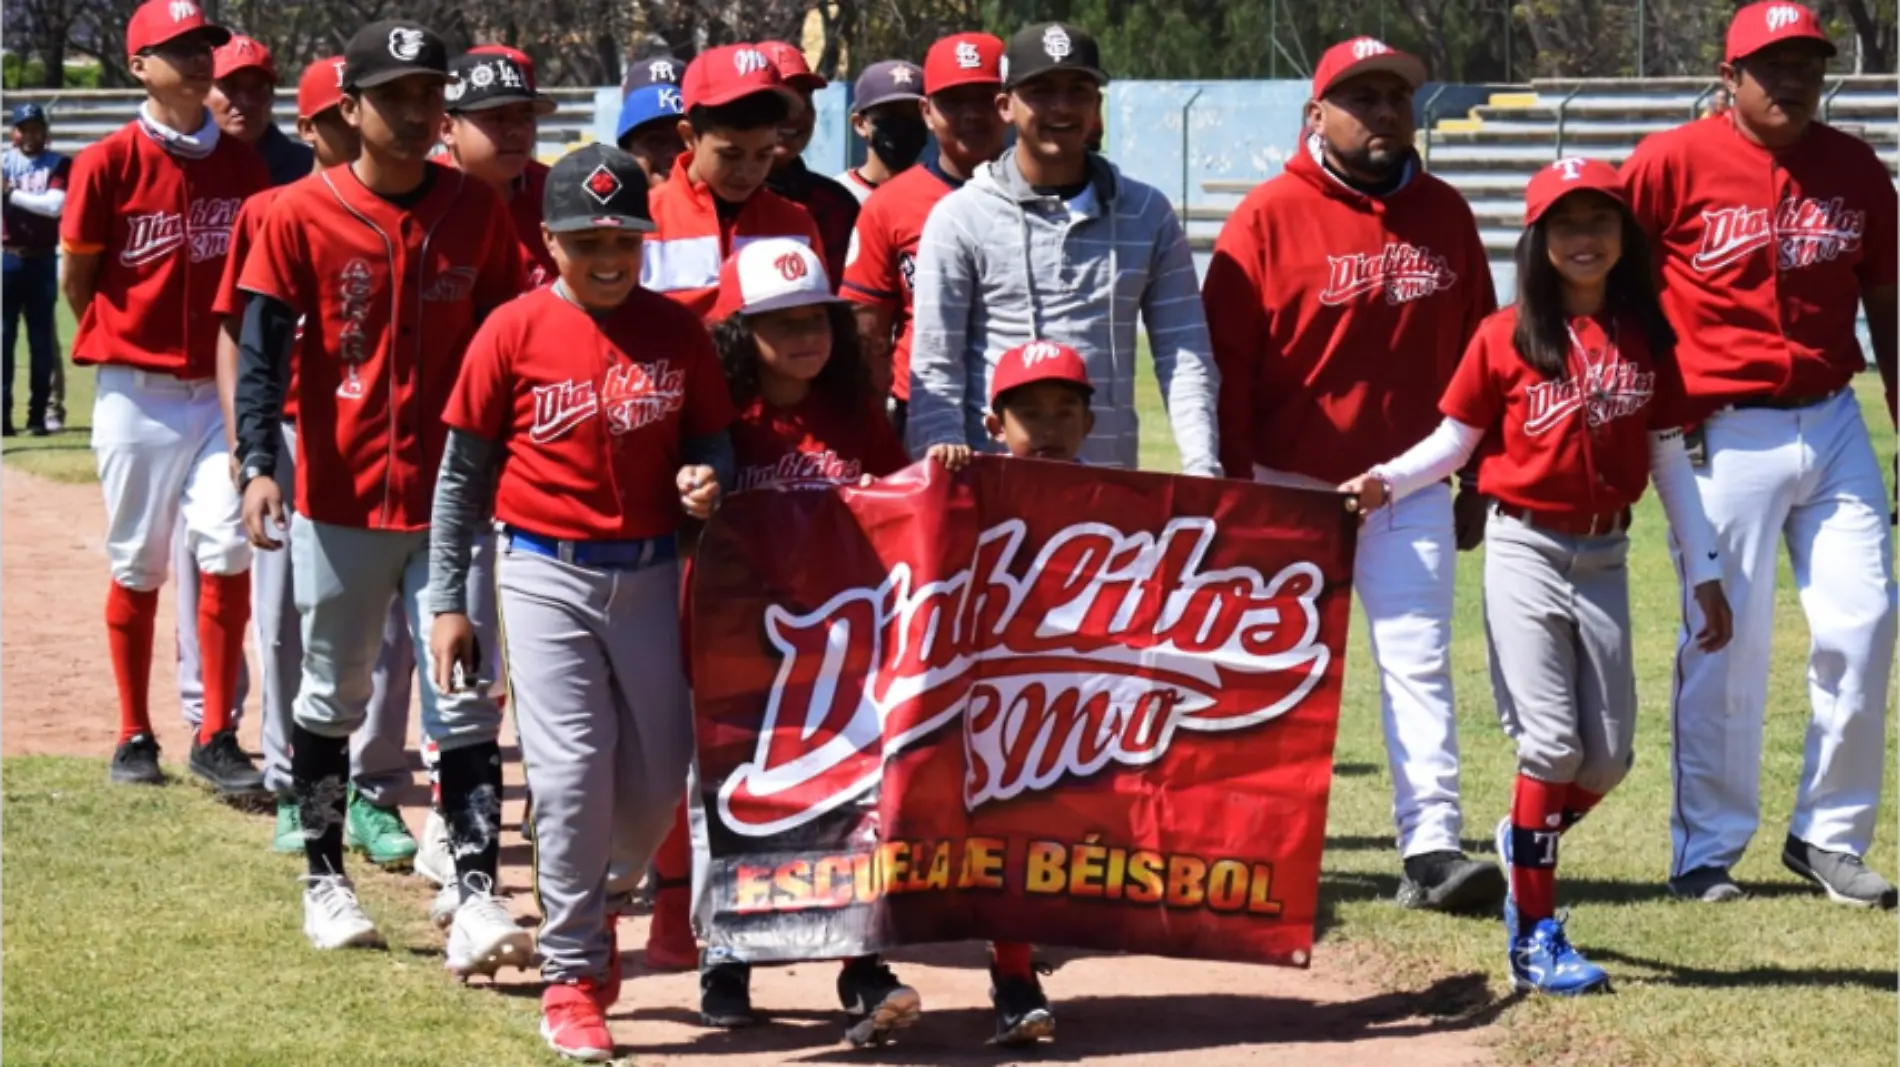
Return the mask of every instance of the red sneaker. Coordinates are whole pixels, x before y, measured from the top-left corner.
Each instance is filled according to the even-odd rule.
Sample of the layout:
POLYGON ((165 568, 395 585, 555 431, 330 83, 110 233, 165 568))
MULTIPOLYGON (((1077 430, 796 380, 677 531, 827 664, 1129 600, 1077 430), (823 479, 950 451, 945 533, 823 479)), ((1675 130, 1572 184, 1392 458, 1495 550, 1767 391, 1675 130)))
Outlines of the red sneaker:
POLYGON ((657 971, 695 971, 699 964, 698 946, 691 932, 689 891, 684 888, 661 889, 655 896, 645 953, 645 961, 648 968, 657 971))
POLYGON ((598 1004, 599 984, 590 978, 575 981, 550 984, 543 993, 541 1032, 549 1047, 564 1057, 587 1062, 605 1062, 613 1059, 614 1047, 603 1013, 598 1004))

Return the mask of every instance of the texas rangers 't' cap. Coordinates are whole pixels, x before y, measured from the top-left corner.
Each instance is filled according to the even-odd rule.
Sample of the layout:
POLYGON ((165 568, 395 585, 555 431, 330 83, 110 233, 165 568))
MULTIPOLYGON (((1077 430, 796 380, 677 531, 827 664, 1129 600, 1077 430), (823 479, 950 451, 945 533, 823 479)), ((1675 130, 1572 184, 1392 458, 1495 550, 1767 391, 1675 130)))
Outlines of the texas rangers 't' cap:
POLYGON ((1324 53, 1315 71, 1312 99, 1321 99, 1336 86, 1347 79, 1374 72, 1389 72, 1397 75, 1415 90, 1425 83, 1427 75, 1424 63, 1416 57, 1392 48, 1376 38, 1362 36, 1335 44, 1324 53))
POLYGON ((623 96, 637 88, 655 84, 679 85, 688 63, 670 55, 656 55, 628 62, 622 85, 623 96))
POLYGON ((787 87, 797 91, 815 91, 825 88, 828 83, 825 78, 813 72, 802 51, 790 44, 779 41, 764 41, 758 46, 777 69, 781 79, 787 87))
POLYGON ((752 314, 820 304, 845 302, 833 293, 822 259, 806 244, 793 238, 771 238, 750 242, 727 259, 721 270, 718 300, 711 318, 716 321, 741 313, 752 314))
POLYGON ((615 138, 617 142, 639 127, 651 122, 664 120, 675 122, 683 113, 679 89, 675 86, 662 83, 644 86, 631 91, 624 97, 618 120, 615 138))
POLYGON ((343 96, 344 80, 344 60, 342 56, 332 56, 314 60, 307 64, 300 77, 297 96, 297 114, 299 119, 313 119, 339 104, 343 96))
POLYGON ((968 84, 1000 85, 1002 81, 1002 62, 1005 46, 1001 39, 990 34, 973 32, 956 34, 937 40, 929 49, 924 64, 926 93, 933 94, 968 84))
POLYGON ((17 127, 30 122, 35 122, 45 125, 49 124, 46 114, 42 106, 37 103, 23 103, 12 108, 10 115, 10 122, 12 126, 17 127))
POLYGON ((892 102, 917 101, 923 99, 924 73, 921 67, 907 61, 893 59, 874 63, 865 68, 854 84, 853 114, 861 113, 879 105, 892 102))
POLYGON ((556 101, 535 91, 530 75, 511 57, 490 53, 479 54, 471 52, 457 57, 450 61, 444 96, 446 110, 451 113, 465 113, 520 103, 532 104, 535 115, 549 115, 557 109, 556 101))
POLYGON ((714 48, 701 53, 686 67, 680 86, 683 107, 688 110, 702 106, 719 106, 759 92, 789 93, 778 70, 758 44, 741 43, 714 48))
POLYGON ((1560 159, 1537 172, 1526 186, 1525 225, 1532 225, 1562 198, 1574 192, 1589 190, 1604 194, 1621 204, 1627 205, 1626 192, 1614 166, 1603 160, 1570 157, 1560 159))
POLYGON ((446 78, 448 71, 448 53, 443 41, 423 25, 407 20, 382 20, 363 27, 350 38, 345 50, 345 81, 347 91, 375 87, 407 76, 428 75, 446 78))
POLYGON ((1093 389, 1084 359, 1073 347, 1055 342, 1038 340, 1015 347, 1002 354, 991 376, 989 401, 992 412, 996 409, 998 399, 1009 391, 1025 385, 1046 381, 1059 381, 1077 387, 1092 395, 1093 389))
POLYGON ((213 53, 213 79, 223 79, 243 69, 256 69, 265 73, 274 85, 279 79, 273 57, 267 46, 248 36, 234 34, 225 44, 216 48, 213 53))
POLYGON ((231 37, 230 31, 207 20, 198 5, 190 0, 146 0, 133 13, 128 23, 126 35, 127 56, 132 57, 188 34, 199 34, 214 49, 226 43, 231 37))
POLYGON ((538 91, 536 64, 532 58, 520 50, 506 45, 490 43, 469 47, 467 55, 484 55, 504 57, 514 62, 523 74, 529 89, 538 91))
POLYGON ((1031 25, 1012 36, 1006 49, 1001 69, 1005 86, 1012 89, 1033 78, 1061 70, 1073 70, 1089 75, 1100 85, 1107 85, 1109 78, 1103 67, 1097 42, 1089 33, 1070 25, 1054 22, 1031 25))
POLYGON ((1807 6, 1782 0, 1750 4, 1738 10, 1732 19, 1726 38, 1725 59, 1730 62, 1743 58, 1772 45, 1791 40, 1812 40, 1824 45, 1828 56, 1836 55, 1837 48, 1823 30, 1816 14, 1807 6))
POLYGON ((562 233, 596 229, 615 229, 643 233, 654 231, 648 200, 649 179, 635 158, 615 146, 591 143, 566 154, 551 167, 546 179, 543 203, 544 222, 550 232, 562 233))

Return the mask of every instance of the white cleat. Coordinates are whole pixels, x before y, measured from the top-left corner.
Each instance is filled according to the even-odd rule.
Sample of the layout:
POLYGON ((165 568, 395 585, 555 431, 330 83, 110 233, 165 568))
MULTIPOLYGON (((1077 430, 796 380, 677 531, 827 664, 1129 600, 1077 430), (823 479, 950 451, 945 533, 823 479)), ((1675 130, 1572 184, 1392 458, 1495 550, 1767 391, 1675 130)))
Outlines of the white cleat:
POLYGON ((452 881, 443 885, 432 900, 429 913, 431 921, 437 929, 446 931, 451 927, 457 911, 461 906, 461 898, 459 887, 452 881))
MULTIPOLYGON (((455 881, 455 866, 450 852, 446 822, 438 811, 431 810, 426 821, 418 851, 413 860, 413 869, 420 876, 441 887, 452 886, 455 881)), ((437 925, 447 925, 445 920, 437 925)))
POLYGON ((350 947, 375 947, 384 944, 381 936, 362 908, 347 877, 340 875, 304 876, 304 934, 319 951, 350 947))
POLYGON ((491 978, 504 966, 527 968, 533 955, 533 940, 530 932, 518 926, 500 899, 492 894, 492 884, 486 876, 471 873, 468 877, 472 893, 455 911, 448 938, 446 969, 464 979, 479 974, 491 978))

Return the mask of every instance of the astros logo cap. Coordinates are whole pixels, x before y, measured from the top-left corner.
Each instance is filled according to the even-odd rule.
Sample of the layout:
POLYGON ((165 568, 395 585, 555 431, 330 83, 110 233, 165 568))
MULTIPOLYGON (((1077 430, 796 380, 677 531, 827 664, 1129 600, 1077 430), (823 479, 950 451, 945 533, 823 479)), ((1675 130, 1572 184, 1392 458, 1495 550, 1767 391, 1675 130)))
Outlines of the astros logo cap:
POLYGON ((1074 386, 1092 395, 1093 389, 1084 359, 1072 346, 1038 339, 1010 349, 1001 356, 991 376, 989 399, 991 410, 995 410, 999 398, 1010 391, 1025 385, 1046 381, 1058 381, 1074 386))
POLYGON ((1791 40, 1813 40, 1825 46, 1825 54, 1831 58, 1837 53, 1836 47, 1823 30, 1815 13, 1805 5, 1784 0, 1772 0, 1746 6, 1737 11, 1731 22, 1726 39, 1725 60, 1732 63, 1772 45, 1791 40))
POLYGON ((1526 194, 1525 225, 1533 225, 1559 201, 1571 193, 1588 190, 1605 194, 1620 204, 1627 204, 1624 188, 1614 167, 1606 161, 1579 157, 1566 157, 1558 160, 1536 173, 1527 185, 1526 194))
POLYGON ((344 61, 343 56, 332 56, 311 61, 304 69, 299 81, 297 97, 298 119, 314 119, 329 109, 338 105, 343 95, 344 61))
POLYGON ((931 94, 970 84, 1000 85, 1002 81, 1002 57, 1006 46, 1000 38, 984 33, 960 33, 940 39, 933 44, 927 53, 924 65, 924 91, 931 94))
POLYGON ((723 319, 739 313, 752 314, 818 304, 843 303, 833 292, 823 263, 815 252, 803 242, 790 238, 769 238, 749 243, 728 258, 721 271, 719 297, 712 319, 723 319))

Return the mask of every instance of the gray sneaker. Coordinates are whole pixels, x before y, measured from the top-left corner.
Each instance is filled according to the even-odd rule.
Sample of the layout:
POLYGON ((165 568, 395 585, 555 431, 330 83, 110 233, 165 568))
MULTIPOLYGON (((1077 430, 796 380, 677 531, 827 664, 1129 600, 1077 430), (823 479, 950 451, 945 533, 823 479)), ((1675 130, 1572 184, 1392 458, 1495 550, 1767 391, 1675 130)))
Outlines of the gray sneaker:
POLYGON ((1719 866, 1705 866, 1687 872, 1668 881, 1669 892, 1679 899, 1712 903, 1724 903, 1743 899, 1748 894, 1732 878, 1727 868, 1719 866))
POLYGON ((1785 841, 1782 861, 1789 870, 1821 888, 1831 900, 1838 903, 1867 908, 1878 907, 1891 910, 1896 906, 1896 889, 1881 876, 1867 868, 1861 858, 1852 854, 1822 850, 1791 835, 1785 841))

